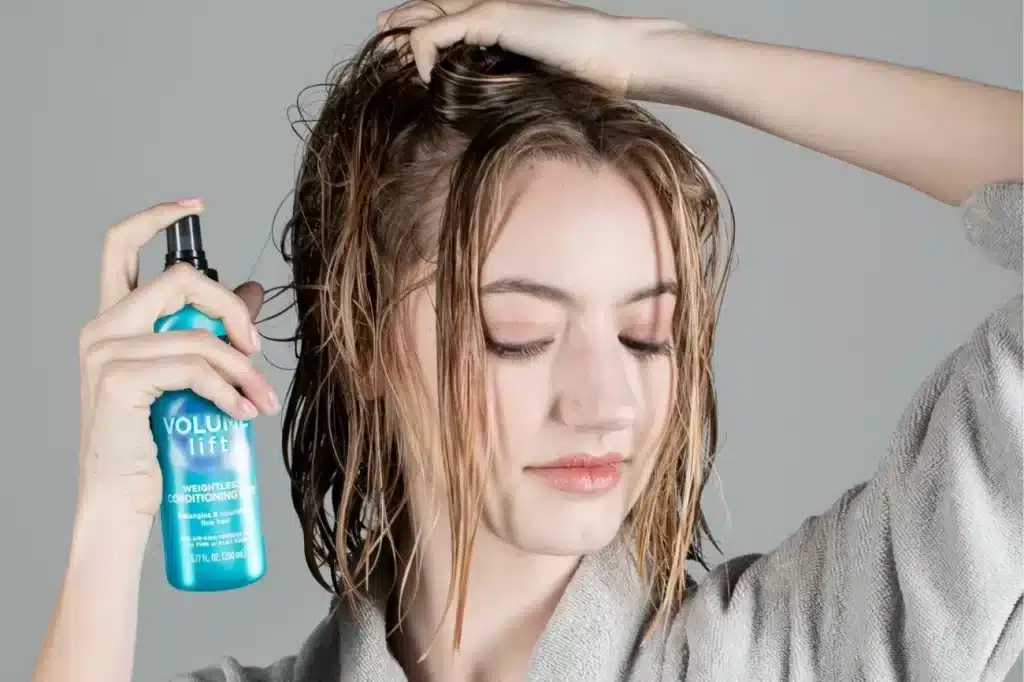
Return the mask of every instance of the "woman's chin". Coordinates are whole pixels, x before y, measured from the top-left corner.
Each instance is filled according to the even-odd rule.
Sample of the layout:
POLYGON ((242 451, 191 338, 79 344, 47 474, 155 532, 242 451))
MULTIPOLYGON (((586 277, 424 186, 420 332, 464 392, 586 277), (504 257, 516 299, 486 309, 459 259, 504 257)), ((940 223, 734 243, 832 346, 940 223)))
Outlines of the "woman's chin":
POLYGON ((499 534, 510 544, 527 553, 568 556, 576 556, 590 554, 600 551, 614 540, 621 528, 628 511, 625 505, 608 500, 592 499, 588 502, 578 500, 570 501, 558 500, 535 504, 519 510, 513 523, 506 524, 499 534))

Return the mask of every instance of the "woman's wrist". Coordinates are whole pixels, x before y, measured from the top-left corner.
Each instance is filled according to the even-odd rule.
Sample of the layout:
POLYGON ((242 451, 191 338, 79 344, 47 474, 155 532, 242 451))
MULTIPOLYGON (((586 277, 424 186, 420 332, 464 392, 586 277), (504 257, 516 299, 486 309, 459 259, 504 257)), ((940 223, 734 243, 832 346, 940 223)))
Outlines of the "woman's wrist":
POLYGON ((72 552, 84 552, 87 556, 97 547, 114 547, 120 556, 143 555, 154 523, 154 517, 139 511, 132 497, 124 495, 118 488, 94 484, 82 485, 76 506, 72 537, 72 552))
POLYGON ((707 95, 707 87, 701 73, 708 70, 709 47, 722 37, 672 19, 623 18, 624 31, 628 45, 629 77, 627 96, 637 100, 700 108, 707 95))
POLYGON ((638 24, 640 37, 630 41, 630 97, 641 100, 682 106, 727 118, 907 185, 951 205, 958 205, 980 184, 1021 176, 1021 101, 1019 91, 1006 90, 934 72, 839 54, 756 42, 709 33, 679 24, 649 21, 638 24))

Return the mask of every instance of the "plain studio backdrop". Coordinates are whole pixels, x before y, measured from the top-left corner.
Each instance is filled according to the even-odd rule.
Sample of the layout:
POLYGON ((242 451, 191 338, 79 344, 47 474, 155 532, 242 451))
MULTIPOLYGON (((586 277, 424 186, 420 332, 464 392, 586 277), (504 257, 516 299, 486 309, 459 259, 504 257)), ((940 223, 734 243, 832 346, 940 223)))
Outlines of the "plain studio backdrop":
MULTIPOLYGON (((198 194, 207 201, 204 230, 208 256, 227 284, 254 276, 270 287, 287 277, 278 252, 266 244, 272 225, 277 238, 297 165, 298 140, 288 123, 300 89, 318 82, 372 32, 383 2, 338 0, 178 2, 3 0, 0 12, 0 196, 4 197, 2 286, 6 320, 0 348, 5 386, 0 426, 5 435, 0 502, 0 652, 5 680, 28 680, 53 608, 66 560, 75 493, 78 426, 77 331, 96 311, 100 245, 106 226, 155 202, 198 194)), ((716 476, 706 495, 711 524, 728 556, 772 549, 810 515, 824 511, 844 490, 872 475, 887 452, 888 439, 910 395, 933 367, 1016 290, 1021 281, 987 262, 962 236, 959 212, 897 184, 733 123, 680 109, 653 107, 720 175, 736 207, 738 264, 724 307, 716 361, 723 435, 716 476)), ((622 0, 595 5, 610 12, 675 17, 694 25, 741 37, 886 59, 1014 88, 1021 88, 1022 12, 1020 0, 722 0, 689 2, 622 0)), ((261 583, 219 595, 176 592, 165 582, 159 531, 149 545, 142 581, 136 680, 160 680, 228 655, 259 665, 293 652, 325 612, 329 597, 308 575, 281 457, 279 417, 261 418, 256 427, 269 571, 261 583)), ((268 376, 283 396, 294 359, 285 344, 264 343, 268 376)), ((163 263, 159 239, 143 252, 143 278, 153 277, 163 263)), ((322 89, 302 100, 314 110, 322 89)), ((267 332, 287 331, 291 317, 267 332)))

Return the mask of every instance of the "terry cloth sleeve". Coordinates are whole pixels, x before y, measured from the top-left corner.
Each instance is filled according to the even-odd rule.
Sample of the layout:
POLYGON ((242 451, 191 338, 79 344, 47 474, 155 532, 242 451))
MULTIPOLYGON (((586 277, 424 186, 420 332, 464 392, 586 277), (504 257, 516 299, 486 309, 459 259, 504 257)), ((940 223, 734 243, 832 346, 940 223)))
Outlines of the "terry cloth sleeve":
POLYGON ((339 600, 332 599, 329 611, 304 642, 297 654, 280 658, 269 665, 260 667, 244 665, 234 657, 226 656, 216 663, 205 668, 174 677, 171 682, 311 682, 316 681, 335 682, 338 676, 339 644, 339 632, 335 614, 339 600))
MULTIPOLYGON (((1024 406, 1024 376, 1022 372, 1022 297, 1017 295, 993 312, 920 386, 897 425, 886 459, 870 480, 849 490, 827 512, 808 519, 772 553, 737 558, 715 567, 687 597, 672 627, 675 641, 684 641, 685 680, 918 680, 932 682, 1003 679, 1022 648, 1022 595, 1024 591, 1024 540, 1022 536, 1022 410, 1024 406)), ((988 185, 977 190, 962 206, 967 238, 999 265, 1022 272, 1022 185, 1010 183, 988 185)))

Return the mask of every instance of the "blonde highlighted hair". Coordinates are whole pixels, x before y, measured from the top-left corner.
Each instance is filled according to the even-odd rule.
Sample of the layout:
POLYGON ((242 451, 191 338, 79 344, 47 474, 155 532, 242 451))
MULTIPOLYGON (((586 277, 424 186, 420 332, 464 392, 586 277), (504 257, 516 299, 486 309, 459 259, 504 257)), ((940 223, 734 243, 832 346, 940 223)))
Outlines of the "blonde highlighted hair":
POLYGON ((638 567, 662 615, 680 604, 686 584, 685 561, 704 562, 701 540, 712 540, 699 503, 717 446, 717 412, 711 365, 717 317, 733 245, 709 169, 667 127, 640 106, 561 71, 500 49, 457 45, 442 52, 428 85, 420 80, 407 52, 387 49, 387 39, 404 31, 397 29, 374 37, 328 78, 326 100, 304 139, 303 158, 281 247, 291 270, 298 324, 294 341, 298 363, 285 404, 283 445, 294 505, 302 526, 308 568, 324 588, 347 597, 365 596, 369 578, 382 556, 394 555, 400 524, 407 522, 404 477, 410 466, 439 468, 446 486, 454 570, 449 604, 457 608, 456 647, 461 629, 467 575, 485 480, 473 460, 487 436, 471 425, 485 423, 484 342, 478 294, 479 272, 491 242, 502 182, 519 163, 541 158, 559 158, 587 164, 609 164, 644 181, 667 218, 679 287, 674 321, 677 392, 651 479, 629 517, 638 567), (425 452, 411 434, 409 386, 417 384, 405 327, 408 295, 425 282, 436 282, 440 452, 425 452))

